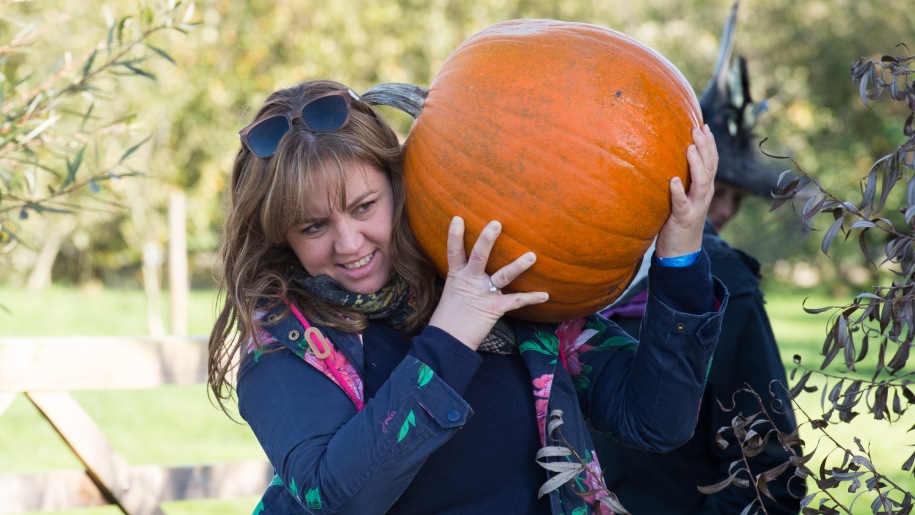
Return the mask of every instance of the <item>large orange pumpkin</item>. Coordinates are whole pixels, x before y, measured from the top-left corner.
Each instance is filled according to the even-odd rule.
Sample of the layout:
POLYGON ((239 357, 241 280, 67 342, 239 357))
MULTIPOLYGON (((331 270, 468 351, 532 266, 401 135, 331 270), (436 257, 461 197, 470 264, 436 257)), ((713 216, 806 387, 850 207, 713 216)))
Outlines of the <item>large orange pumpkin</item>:
POLYGON ((547 291, 550 302, 513 312, 514 316, 537 321, 560 321, 592 314, 615 300, 629 284, 643 256, 670 213, 669 180, 676 175, 687 182, 686 148, 692 142, 691 129, 702 122, 696 94, 678 70, 662 55, 630 37, 602 26, 547 20, 514 20, 492 25, 463 42, 447 59, 428 89, 428 95, 406 143, 405 164, 408 218, 415 235, 443 275, 447 274, 446 243, 449 220, 457 214, 465 218, 468 251, 487 222, 498 219, 504 226, 486 269, 490 274, 529 250, 535 252, 539 261, 503 291, 547 291))

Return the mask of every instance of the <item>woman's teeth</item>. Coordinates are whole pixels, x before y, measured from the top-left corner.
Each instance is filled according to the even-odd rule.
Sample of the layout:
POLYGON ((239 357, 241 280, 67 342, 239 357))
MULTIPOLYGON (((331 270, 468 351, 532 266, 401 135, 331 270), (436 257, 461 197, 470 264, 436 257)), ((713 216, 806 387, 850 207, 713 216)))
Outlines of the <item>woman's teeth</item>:
POLYGON ((356 269, 366 265, 370 262, 372 256, 371 254, 355 262, 346 264, 344 266, 345 269, 350 270, 356 269))

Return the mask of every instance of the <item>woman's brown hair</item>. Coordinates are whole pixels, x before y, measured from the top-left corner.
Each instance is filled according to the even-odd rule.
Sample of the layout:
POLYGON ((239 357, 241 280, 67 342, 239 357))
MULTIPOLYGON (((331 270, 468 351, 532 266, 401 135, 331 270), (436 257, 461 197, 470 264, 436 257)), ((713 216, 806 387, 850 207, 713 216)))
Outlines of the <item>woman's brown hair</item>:
MULTIPOLYGON (((308 208, 304 192, 313 188, 317 174, 325 174, 342 186, 334 192, 342 197, 337 202, 345 202, 343 184, 346 164, 354 162, 368 163, 384 172, 391 184, 394 198, 392 254, 395 273, 400 275, 411 289, 416 308, 406 321, 404 332, 416 333, 427 321, 436 303, 435 270, 419 248, 406 221, 402 150, 397 136, 387 123, 367 104, 353 100, 349 122, 336 131, 316 133, 296 123, 283 138, 274 156, 268 159, 259 158, 242 145, 236 156, 231 177, 231 188, 220 254, 220 269, 217 273, 220 300, 223 304, 209 339, 208 362, 208 384, 222 410, 234 394, 232 375, 249 343, 259 346, 256 312, 270 309, 287 299, 295 303, 309 321, 357 333, 366 327, 365 317, 358 311, 331 303, 306 291, 290 279, 302 270, 300 262, 286 243, 286 231, 303 220, 308 208)), ((332 81, 309 81, 272 93, 253 119, 285 112, 314 96, 347 87, 332 81)))

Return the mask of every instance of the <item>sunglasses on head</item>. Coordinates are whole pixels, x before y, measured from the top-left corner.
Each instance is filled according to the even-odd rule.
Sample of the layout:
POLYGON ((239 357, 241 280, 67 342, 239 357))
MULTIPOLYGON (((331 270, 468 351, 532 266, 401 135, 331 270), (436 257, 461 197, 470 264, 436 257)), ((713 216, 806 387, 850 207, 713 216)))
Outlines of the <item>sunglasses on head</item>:
POLYGON ((271 158, 275 153, 281 140, 297 120, 310 131, 317 132, 330 132, 341 128, 348 122, 350 115, 351 98, 359 101, 359 97, 351 90, 347 89, 330 92, 313 97, 301 105, 285 113, 272 115, 254 122, 239 132, 242 143, 254 154, 261 158, 271 158))

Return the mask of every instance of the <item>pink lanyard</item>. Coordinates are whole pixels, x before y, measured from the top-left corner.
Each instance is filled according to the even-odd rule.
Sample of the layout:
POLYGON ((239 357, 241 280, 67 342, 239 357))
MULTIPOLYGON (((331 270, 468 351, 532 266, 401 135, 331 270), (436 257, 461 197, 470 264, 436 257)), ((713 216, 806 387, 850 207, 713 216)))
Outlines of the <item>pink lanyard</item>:
POLYGON ((317 358, 324 361, 325 369, 329 371, 335 381, 345 392, 355 404, 357 412, 361 411, 364 407, 364 403, 342 376, 336 366, 336 354, 333 348, 333 344, 316 328, 310 325, 295 305, 288 301, 286 301, 292 312, 305 329, 303 337, 317 358))

